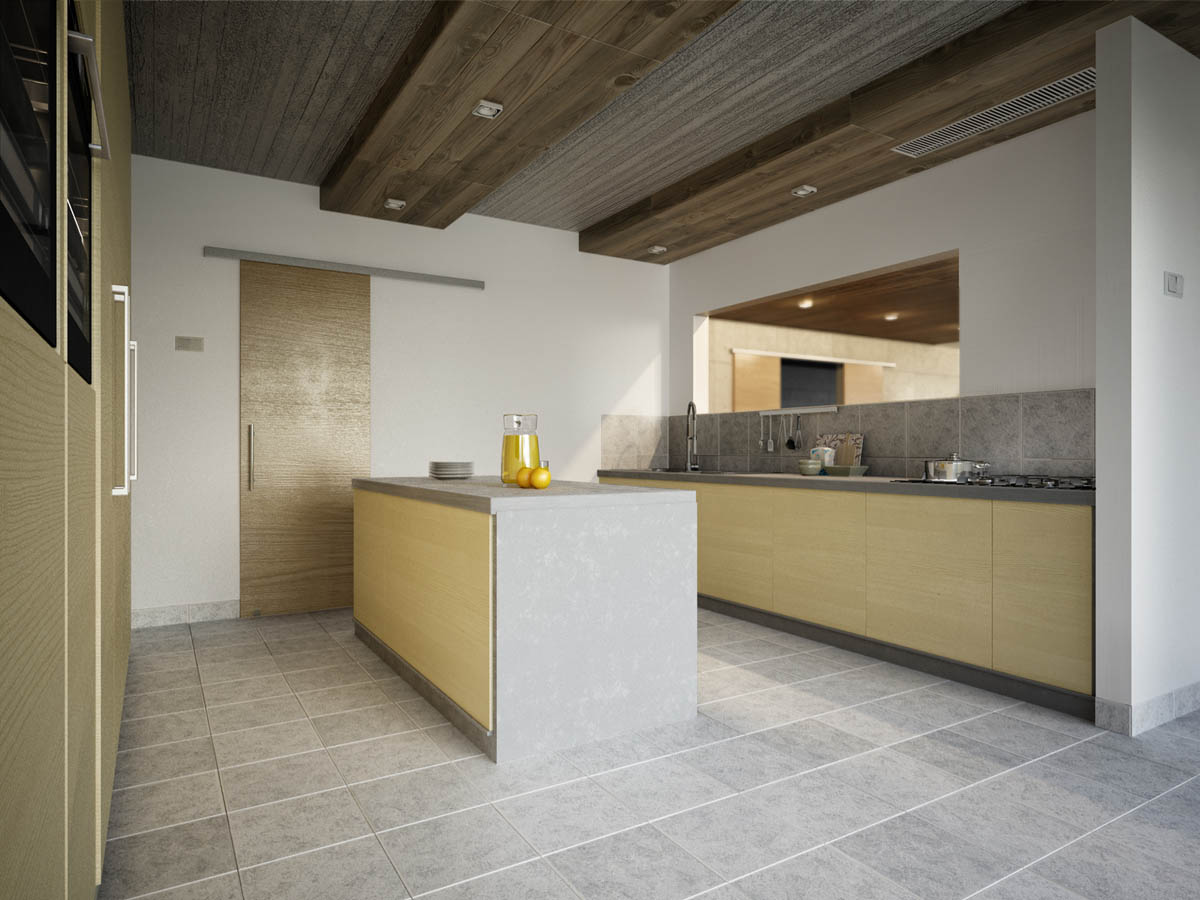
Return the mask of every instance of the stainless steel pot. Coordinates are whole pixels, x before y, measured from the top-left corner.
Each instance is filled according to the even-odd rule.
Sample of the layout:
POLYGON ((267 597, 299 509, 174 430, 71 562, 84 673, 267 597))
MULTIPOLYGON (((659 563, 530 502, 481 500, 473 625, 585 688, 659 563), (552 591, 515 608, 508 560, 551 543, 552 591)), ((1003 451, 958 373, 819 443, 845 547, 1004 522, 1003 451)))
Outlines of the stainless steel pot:
POLYGON ((955 482, 963 478, 968 478, 984 473, 989 467, 990 463, 962 459, 957 452, 950 454, 949 458, 928 460, 925 463, 925 480, 940 482, 955 482))

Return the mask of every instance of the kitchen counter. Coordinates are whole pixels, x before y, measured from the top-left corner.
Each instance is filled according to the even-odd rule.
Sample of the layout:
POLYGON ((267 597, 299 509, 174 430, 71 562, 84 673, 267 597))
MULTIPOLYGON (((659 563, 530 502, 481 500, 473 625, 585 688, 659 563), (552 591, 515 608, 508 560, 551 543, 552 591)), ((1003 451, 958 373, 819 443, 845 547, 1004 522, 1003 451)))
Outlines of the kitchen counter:
POLYGON ((693 472, 619 469, 615 470, 598 470, 600 478, 635 478, 665 482, 669 481, 828 490, 967 499, 1020 501, 1073 505, 1095 506, 1095 490, 1031 488, 933 483, 899 482, 891 478, 866 476, 860 477, 806 476, 797 474, 693 472))
POLYGON ((354 614, 358 636, 497 762, 556 751, 629 732, 694 718, 697 699, 697 542, 694 490, 559 482, 543 490, 523 490, 490 477, 448 482, 419 477, 354 479, 354 614))
POLYGON ((514 485, 505 484, 497 477, 476 477, 459 480, 440 480, 426 477, 353 478, 353 489, 378 492, 490 514, 506 511, 693 502, 692 498, 674 491, 581 482, 555 481, 546 489, 522 489, 514 485))

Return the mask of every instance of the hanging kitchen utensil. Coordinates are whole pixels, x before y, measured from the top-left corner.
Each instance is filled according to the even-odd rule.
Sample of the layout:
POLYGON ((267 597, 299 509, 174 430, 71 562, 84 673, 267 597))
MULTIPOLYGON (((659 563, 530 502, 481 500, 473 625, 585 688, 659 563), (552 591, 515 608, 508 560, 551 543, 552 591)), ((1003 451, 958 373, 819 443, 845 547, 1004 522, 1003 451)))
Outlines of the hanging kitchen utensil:
POLYGON ((787 430, 787 438, 785 444, 786 448, 790 450, 795 450, 797 447, 797 443, 794 432, 798 423, 798 416, 792 416, 792 424, 787 430))
POLYGON ((765 445, 764 436, 764 420, 766 417, 760 415, 760 438, 758 444, 760 452, 763 450, 765 445))
POLYGON ((768 429, 767 452, 774 452, 773 429, 773 417, 768 417, 768 429))

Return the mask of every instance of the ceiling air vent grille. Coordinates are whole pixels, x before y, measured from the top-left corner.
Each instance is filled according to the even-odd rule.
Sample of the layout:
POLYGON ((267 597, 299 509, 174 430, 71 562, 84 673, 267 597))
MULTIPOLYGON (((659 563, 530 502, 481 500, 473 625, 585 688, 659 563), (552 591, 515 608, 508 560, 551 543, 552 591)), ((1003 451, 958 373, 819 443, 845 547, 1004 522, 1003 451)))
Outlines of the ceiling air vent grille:
POLYGON ((895 152, 911 157, 919 157, 1091 91, 1095 89, 1096 71, 1093 66, 1083 70, 908 141, 893 148, 895 152))

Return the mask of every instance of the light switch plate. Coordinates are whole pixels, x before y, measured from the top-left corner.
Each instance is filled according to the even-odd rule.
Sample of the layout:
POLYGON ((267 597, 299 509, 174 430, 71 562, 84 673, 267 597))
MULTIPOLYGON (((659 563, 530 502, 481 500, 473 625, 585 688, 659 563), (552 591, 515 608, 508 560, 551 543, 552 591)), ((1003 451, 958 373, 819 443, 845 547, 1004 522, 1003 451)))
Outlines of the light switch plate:
POLYGON ((1164 294, 1182 299, 1184 295, 1184 279, 1181 274, 1164 271, 1164 294))

